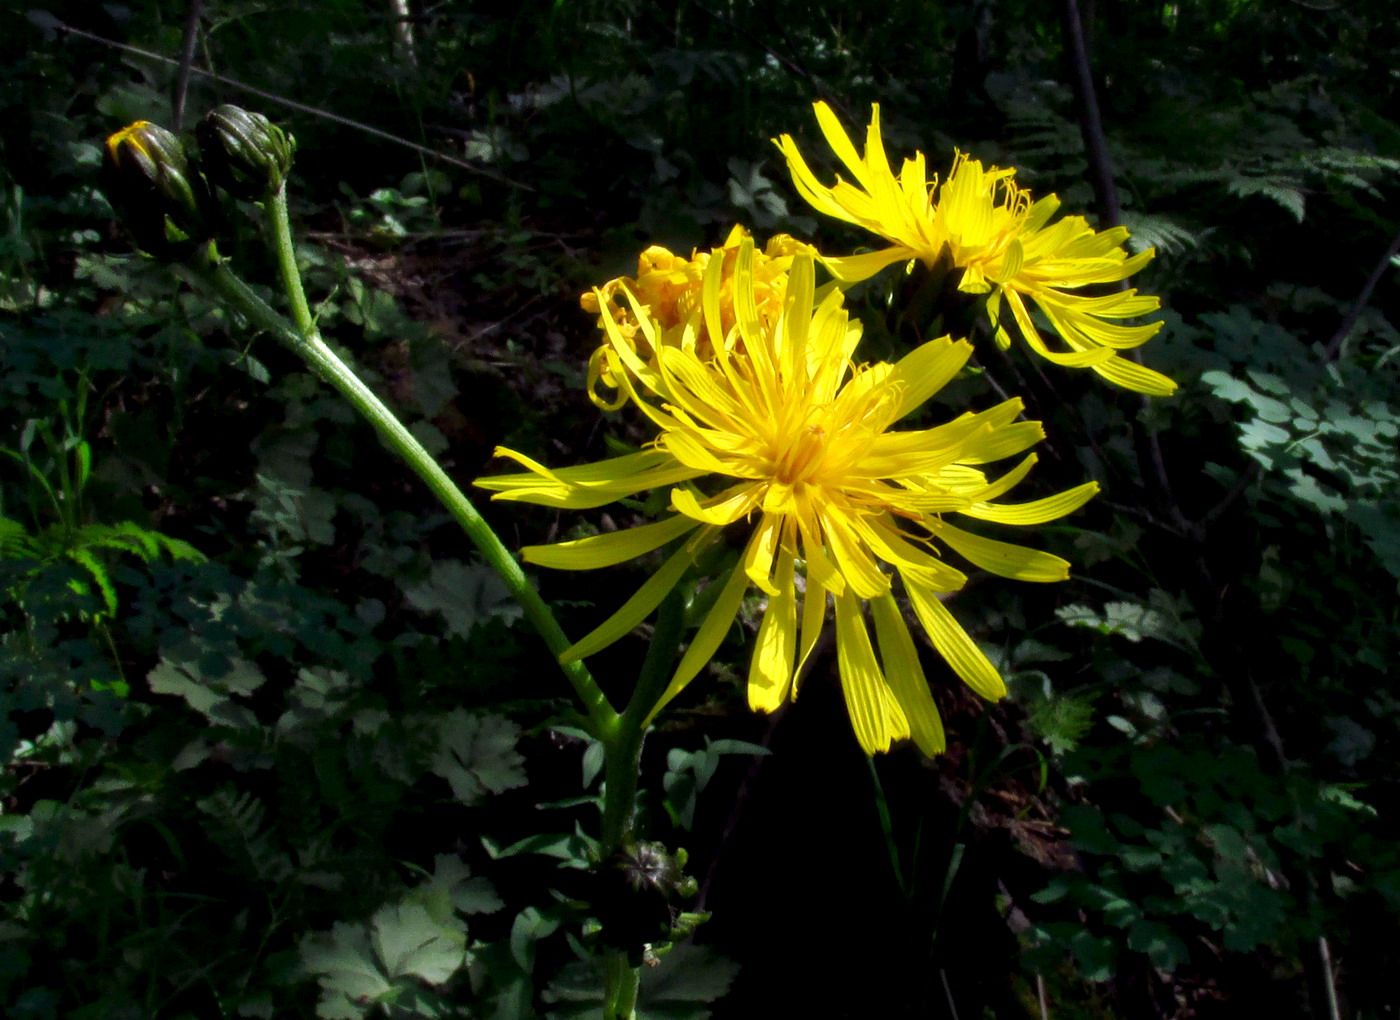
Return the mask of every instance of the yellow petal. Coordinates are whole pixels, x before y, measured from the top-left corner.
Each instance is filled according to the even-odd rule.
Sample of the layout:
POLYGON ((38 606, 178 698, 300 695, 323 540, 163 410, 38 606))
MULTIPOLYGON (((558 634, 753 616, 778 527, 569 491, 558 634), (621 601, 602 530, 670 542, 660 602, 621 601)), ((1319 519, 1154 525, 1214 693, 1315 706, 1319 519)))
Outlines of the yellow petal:
POLYGON ((934 593, 914 583, 906 575, 906 589, 915 612, 932 644, 959 677, 974 691, 983 697, 995 701, 1006 695, 1006 688, 999 673, 934 593))
POLYGON ((792 696, 795 700, 797 692, 797 681, 819 639, 824 627, 827 604, 827 590, 809 574, 806 579, 806 588, 803 595, 802 606, 800 643, 792 696))
POLYGON ((1168 377, 1151 369, 1119 357, 1092 367, 1095 372, 1112 382, 1132 391, 1154 396, 1172 396, 1177 388, 1177 383, 1168 377))
POLYGON ((862 598, 870 598, 889 590, 890 578, 879 569, 876 561, 867 551, 852 522, 845 514, 833 509, 824 515, 826 536, 837 566, 852 592, 862 598))
POLYGON ((950 337, 946 336, 924 343, 907 354, 896 364, 889 378, 890 384, 902 386, 902 395, 893 419, 901 419, 920 406, 950 381, 964 365, 972 352, 971 344, 964 340, 952 341, 950 337))
POLYGON ((937 537, 974 564, 998 575, 1018 580, 1045 583, 1068 580, 1070 563, 1062 558, 1042 551, 989 539, 963 531, 944 521, 936 529, 937 537))
POLYGON ((844 284, 850 285, 870 278, 886 267, 896 262, 907 261, 919 257, 919 253, 914 249, 902 244, 898 244, 893 247, 874 252, 842 257, 822 257, 822 263, 837 280, 844 284))
MULTIPOLYGON (((691 541, 682 546, 614 614, 560 656, 560 663, 567 664, 592 655, 627 635, 652 612, 675 586, 693 561, 695 541, 691 541)), ((704 529, 702 536, 710 529, 704 529)))
POLYGON ((551 470, 522 454, 505 448, 497 448, 496 455, 513 459, 529 468, 530 472, 478 478, 473 484, 497 493, 494 499, 513 500, 563 508, 580 509, 601 506, 637 492, 693 478, 706 472, 682 464, 662 450, 648 450, 577 467, 551 470))
POLYGON ((845 701, 858 742, 868 755, 888 750, 892 742, 910 736, 908 721, 884 679, 875 658, 861 610, 861 601, 849 592, 836 598, 837 658, 845 701))
POLYGON ((779 593, 771 597, 759 630, 750 668, 748 684, 748 700, 751 710, 773 712, 788 700, 792 682, 797 631, 796 596, 794 581, 794 558, 790 551, 783 549, 779 552, 775 582, 779 593))
POLYGON ((755 509, 758 505, 760 488, 749 484, 745 484, 727 490, 719 496, 709 499, 702 505, 696 495, 687 489, 677 488, 671 490, 672 507, 692 521, 721 526, 731 524, 755 509))
POLYGON ((922 752, 931 757, 942 753, 946 748, 945 732, 906 623, 892 594, 888 592, 870 602, 877 640, 887 682, 908 721, 912 737, 922 752))
POLYGON ((1080 508, 1099 491, 1099 483, 1091 481, 1064 492, 1037 500, 1019 504, 999 504, 982 502, 960 511, 966 516, 1011 525, 1035 525, 1058 519, 1080 508))
POLYGON ((997 461, 1021 452, 1044 438, 1043 426, 1038 421, 1024 421, 1010 424, 1000 428, 991 429, 968 442, 958 458, 959 464, 979 464, 997 461))
POLYGON ((609 566, 635 558, 659 547, 699 526, 697 522, 682 516, 674 516, 665 520, 628 529, 550 545, 526 546, 521 550, 523 558, 530 563, 556 569, 588 570, 609 566))
POLYGON ((745 573, 752 582, 767 594, 773 596, 778 595, 778 589, 769 578, 771 572, 782 520, 774 515, 764 514, 750 539, 743 555, 742 565, 745 573))

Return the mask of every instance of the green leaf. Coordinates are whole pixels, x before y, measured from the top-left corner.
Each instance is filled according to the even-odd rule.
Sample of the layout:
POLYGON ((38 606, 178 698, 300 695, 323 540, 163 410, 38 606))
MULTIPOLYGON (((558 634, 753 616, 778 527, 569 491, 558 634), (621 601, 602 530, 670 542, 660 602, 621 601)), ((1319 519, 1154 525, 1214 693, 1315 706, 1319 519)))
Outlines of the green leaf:
MULTIPOLYGON (((661 956, 657 966, 643 968, 636 1020, 705 1020, 713 1015, 709 1005, 727 994, 739 970, 739 965, 708 948, 685 942, 661 956)), ((594 962, 569 965, 547 986, 542 996, 545 1002, 556 1006, 547 1013, 548 1020, 562 1020, 567 1017, 596 1017, 600 1013, 603 997, 603 979, 600 967, 594 962)))
POLYGON ((541 833, 530 836, 504 847, 499 847, 490 838, 482 837, 482 843, 492 857, 497 859, 524 854, 536 854, 556 858, 570 865, 581 868, 589 867, 596 856, 597 842, 579 832, 573 833, 541 833))
POLYGON ((382 906, 371 921, 371 943, 384 970, 392 979, 411 975, 433 984, 444 984, 466 961, 465 935, 466 924, 452 917, 443 920, 435 919, 422 903, 409 902, 382 906))
POLYGON ((1070 830, 1072 843, 1078 849, 1085 852, 1109 855, 1117 855, 1121 843, 1107 828, 1103 815, 1096 809, 1087 805, 1071 805, 1063 810, 1060 815, 1061 823, 1070 830))
POLYGON ((1305 198, 1300 182, 1290 177, 1277 174, 1262 176, 1241 175, 1233 177, 1226 183, 1229 193, 1238 197, 1257 195, 1270 199, 1292 214, 1299 223, 1303 222, 1305 214, 1305 198))
POLYGON ((1179 938, 1163 923, 1144 919, 1133 924, 1128 930, 1127 945, 1133 950, 1145 953, 1154 966, 1169 972, 1189 960, 1189 952, 1184 942, 1179 938))
POLYGON ((1106 937, 1097 937, 1084 930, 1080 930, 1071 938, 1069 948, 1085 979, 1096 983, 1108 981, 1114 976, 1117 954, 1114 942, 1106 937))
POLYGON ((488 793, 498 793, 525 785, 524 759, 515 749, 521 733, 517 725, 499 716, 474 714, 459 708, 444 716, 439 723, 439 748, 430 765, 430 770, 448 781, 457 800, 467 807, 476 804, 488 793))
POLYGON ((235 702, 233 696, 248 696, 259 688, 266 679, 254 664, 244 659, 232 659, 225 662, 221 673, 204 673, 199 663, 164 657, 146 676, 153 693, 178 695, 196 711, 205 716, 211 724, 227 726, 237 729, 249 729, 257 727, 257 719, 248 708, 235 702))
POLYGON ((329 933, 312 937, 302 942, 300 949, 301 962, 307 972, 317 976, 322 989, 322 999, 316 1015, 329 1018, 357 1018, 367 1015, 369 1004, 391 990, 392 986, 375 959, 368 935, 363 926, 337 921, 329 933))
POLYGON ((436 560, 431 566, 428 577, 416 583, 403 585, 403 590, 410 604, 421 611, 441 613, 451 632, 463 637, 469 636, 475 627, 493 618, 499 618, 508 624, 520 618, 524 612, 510 595, 504 584, 492 569, 481 563, 464 563, 458 559, 436 560))
POLYGON ((539 940, 547 937, 559 928, 559 919, 544 916, 538 908, 530 905, 520 912, 513 921, 509 942, 512 957, 523 972, 527 974, 532 974, 535 958, 535 943, 539 940))
POLYGON ((1094 716, 1093 703, 1098 694, 1076 694, 1050 697, 1027 721, 1032 732, 1047 743, 1055 754, 1062 755, 1074 749, 1091 729, 1094 716))

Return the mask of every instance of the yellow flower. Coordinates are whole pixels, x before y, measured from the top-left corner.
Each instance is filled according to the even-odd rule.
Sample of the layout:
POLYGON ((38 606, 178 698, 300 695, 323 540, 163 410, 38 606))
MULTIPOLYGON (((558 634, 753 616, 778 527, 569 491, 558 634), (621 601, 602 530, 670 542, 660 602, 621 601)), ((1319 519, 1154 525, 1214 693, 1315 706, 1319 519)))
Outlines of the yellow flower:
POLYGON ((838 670, 856 736, 868 754, 910 735, 927 755, 944 749, 944 732, 895 592, 897 579, 933 647, 974 691, 992 700, 1006 693, 1001 677, 938 597, 963 587, 966 575, 943 560, 939 542, 973 564, 1006 577, 1043 582, 1066 579, 1069 565, 1057 556, 979 536, 950 522, 951 515, 1005 524, 1039 524, 1075 511, 1098 490, 1095 482, 1046 498, 1011 506, 993 502, 1028 474, 1034 454, 994 480, 979 466, 1021 453, 1044 436, 1039 423, 1017 420, 1019 399, 927 429, 891 430, 956 374, 972 352, 969 343, 944 337, 921 345, 896 363, 857 364, 851 359, 860 328, 849 321, 838 289, 816 299, 812 255, 794 257, 780 314, 767 320, 758 311, 759 281, 752 242, 742 240, 731 277, 712 259, 702 279, 700 328, 715 355, 703 359, 694 344, 655 348, 655 366, 647 365, 612 317, 603 318, 611 350, 625 368, 617 382, 660 431, 649 449, 593 464, 554 471, 513 450, 497 450, 529 470, 476 481, 502 498, 573 509, 599 506, 642 491, 669 485, 672 515, 632 529, 522 550, 527 561, 547 567, 584 570, 614 565, 688 536, 621 609, 565 653, 568 661, 590 656, 630 632, 658 606, 704 549, 721 540, 721 529, 745 520, 751 524, 739 563, 725 581, 673 675, 662 705, 696 676, 721 645, 751 584, 767 595, 748 678, 748 701, 755 710, 773 711, 795 695, 795 678, 824 627, 829 595, 834 599, 838 670), (735 325, 725 333, 718 295, 727 278, 733 285, 735 325))
POLYGON ((1028 192, 1014 183, 1015 169, 989 168, 959 152, 945 181, 928 177, 923 153, 905 160, 897 178, 890 169, 880 131, 878 103, 873 106, 863 158, 829 107, 821 101, 813 105, 823 134, 856 183, 838 179, 833 187, 824 186, 810 169, 789 134, 774 140, 787 160, 796 189, 816 210, 862 227, 893 242, 892 247, 868 254, 822 260, 838 279, 848 284, 865 279, 892 263, 917 259, 932 268, 946 251, 954 266, 962 270, 961 291, 990 294, 987 307, 1003 349, 1011 344, 1001 316, 1004 301, 1020 334, 1038 355, 1060 365, 1089 368, 1111 382, 1134 391, 1167 396, 1177 388, 1174 380, 1120 356, 1118 352, 1139 346, 1156 333, 1163 324, 1127 325, 1117 321, 1150 313, 1159 307, 1159 299, 1130 290, 1095 297, 1076 292, 1082 287, 1125 280, 1154 256, 1152 248, 1130 258, 1122 246, 1129 234, 1122 226, 1096 233, 1083 217, 1072 216, 1050 223, 1061 202, 1052 194, 1032 203, 1028 192), (1049 350, 1028 312, 1026 298, 1034 302, 1070 350, 1049 350))
MULTIPOLYGON (((702 282, 711 260, 718 260, 723 268, 718 297, 723 335, 728 335, 735 324, 733 290, 734 268, 741 243, 751 240, 746 230, 737 224, 720 247, 704 252, 694 250, 688 260, 658 245, 647 248, 639 257, 636 278, 619 277, 580 297, 583 310, 599 315, 599 327, 606 330, 606 318, 643 361, 655 367, 657 349, 664 346, 683 347, 691 344, 703 360, 713 356, 707 333, 700 328, 702 282)), ((793 255, 815 249, 787 235, 775 235, 762 252, 754 251, 754 302, 761 321, 772 324, 781 312, 793 255)), ((608 398, 597 391, 600 381, 609 390, 620 391, 617 373, 626 369, 610 353, 612 344, 605 340, 590 359, 588 379, 589 396, 602 408, 618 409, 626 399, 625 391, 608 398)))

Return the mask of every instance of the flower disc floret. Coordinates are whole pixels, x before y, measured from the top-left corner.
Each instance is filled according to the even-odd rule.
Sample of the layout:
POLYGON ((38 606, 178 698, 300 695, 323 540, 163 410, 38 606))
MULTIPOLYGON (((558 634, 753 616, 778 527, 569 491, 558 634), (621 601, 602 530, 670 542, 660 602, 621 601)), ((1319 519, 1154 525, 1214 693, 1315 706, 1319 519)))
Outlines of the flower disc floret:
POLYGON ((528 562, 564 569, 605 568, 677 542, 666 561, 616 613, 565 653, 568 660, 590 656, 630 632, 656 608, 698 558, 730 525, 747 527, 744 547, 682 658, 661 704, 684 688, 718 650, 751 586, 767 597, 749 670, 748 699, 754 709, 772 712, 796 694, 796 680, 825 625, 829 600, 834 603, 838 669, 856 737, 869 754, 909 736, 929 755, 944 749, 944 732, 896 592, 902 591, 930 642, 962 679, 985 698, 999 698, 1006 691, 998 673, 940 600, 965 585, 967 575, 943 559, 944 547, 974 565, 1006 577, 1047 583, 1068 577, 1068 562, 1051 554, 983 537, 948 520, 953 515, 1011 525, 1039 524, 1077 510, 1098 488, 1092 482, 1045 499, 1010 505, 995 502, 1031 470, 1033 453, 996 479, 980 466, 1020 454, 1044 436, 1039 423, 1019 421, 1019 399, 933 427, 898 432, 892 429, 957 374, 971 353, 970 344, 945 337, 923 344, 896 363, 858 364, 852 359, 860 329, 849 320, 838 289, 816 299, 812 256, 796 256, 779 315, 765 319, 757 310, 753 247, 741 242, 734 269, 734 322, 727 330, 714 301, 723 269, 712 260, 703 279, 700 327, 715 353, 703 358, 695 344, 656 347, 654 366, 645 362, 612 318, 603 319, 620 389, 659 429, 648 449, 595 464, 553 470, 506 448, 496 452, 525 466, 526 472, 478 479, 495 497, 570 509, 597 506, 649 489, 670 487, 670 515, 652 524, 522 551, 528 562))

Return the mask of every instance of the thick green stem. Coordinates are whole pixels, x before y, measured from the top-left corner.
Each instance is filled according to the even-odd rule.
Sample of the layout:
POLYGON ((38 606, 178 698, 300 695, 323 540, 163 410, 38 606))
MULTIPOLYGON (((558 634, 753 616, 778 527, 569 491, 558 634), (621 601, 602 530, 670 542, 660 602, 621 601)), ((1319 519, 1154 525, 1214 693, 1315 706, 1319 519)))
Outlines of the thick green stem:
MULTIPOLYGON (((648 718, 668 683, 684 629, 685 597, 679 586, 662 603, 650 644, 631 700, 615 726, 603 737, 605 778, 601 852, 604 860, 636 839, 635 820, 642 747, 648 718)), ((631 963, 625 950, 613 949, 606 958, 605 1020, 630 1020, 634 1016, 641 971, 631 963)))
MULTIPOLYGON (((254 324, 272 333, 334 387, 375 427, 382 439, 425 483, 467 534, 488 566, 496 571, 556 659, 571 645, 549 608, 528 581, 519 564, 456 485, 401 422, 360 379, 317 335, 301 290, 286 226, 278 230, 277 249, 285 280, 295 281, 287 288, 301 328, 295 328, 257 296, 216 256, 209 256, 194 269, 254 324)), ((576 661, 561 667, 581 700, 590 719, 600 734, 615 731, 619 717, 582 662, 576 661)), ((273 214, 272 221, 285 223, 285 202, 281 203, 281 215, 273 214)))
POLYGON ((609 855, 632 839, 641 751, 646 727, 646 721, 658 699, 667 687, 684 628, 685 604, 684 594, 679 586, 662 602, 650 644, 631 699, 615 728, 604 736, 605 762, 605 779, 602 839, 604 856, 609 855))
POLYGON ((640 969, 631 966, 624 954, 618 953, 608 958, 606 970, 607 986, 604 1013, 605 1020, 634 1020, 640 982, 640 969))

